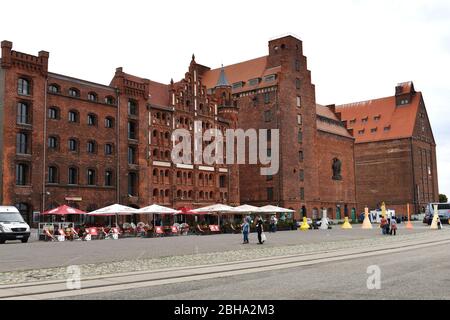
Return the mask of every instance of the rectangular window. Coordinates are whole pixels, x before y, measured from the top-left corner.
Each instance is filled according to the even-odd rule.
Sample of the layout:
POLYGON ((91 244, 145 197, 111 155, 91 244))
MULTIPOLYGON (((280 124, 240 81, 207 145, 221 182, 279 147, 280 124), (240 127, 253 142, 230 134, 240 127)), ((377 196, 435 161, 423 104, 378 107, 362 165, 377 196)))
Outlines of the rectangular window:
POLYGON ((27 185, 28 181, 28 165, 24 164, 17 164, 16 167, 16 184, 19 185, 27 185))
POLYGON ((268 142, 271 141, 271 129, 268 129, 267 132, 267 140, 268 142))
POLYGON ((136 126, 134 122, 128 122, 128 139, 136 139, 137 136, 136 131, 136 126))
POLYGON ((302 131, 298 131, 298 143, 302 143, 303 141, 303 136, 302 131))
POLYGON ((302 125, 302 115, 298 114, 297 117, 297 121, 298 125, 302 125))
POLYGON ((105 186, 111 186, 113 185, 112 181, 113 175, 112 176, 112 171, 106 171, 105 174, 105 186))
POLYGON ((304 181, 304 171, 302 168, 299 172, 299 177, 300 181, 304 181))
POLYGON ((304 156, 303 151, 299 151, 299 161, 302 162, 303 162, 304 158, 304 156))
POLYGON ((270 92, 265 92, 264 95, 264 103, 266 104, 270 103, 270 92))
POLYGON ((77 169, 75 168, 69 168, 68 177, 68 184, 74 185, 77 184, 77 169))
POLYGON ((135 149, 132 147, 128 147, 128 163, 131 164, 135 164, 135 149))
POLYGON ((25 133, 17 133, 16 138, 16 153, 21 154, 28 154, 28 135, 25 133))
POLYGON ((136 190, 137 188, 137 174, 133 172, 129 172, 128 177, 128 194, 131 196, 136 196, 137 194, 136 190))
POLYGON ((27 104, 19 102, 17 106, 17 123, 20 124, 29 124, 29 109, 27 104))
POLYGON ((304 188, 302 188, 304 187, 300 188, 300 200, 304 200, 305 196, 304 195, 304 188))
POLYGON ((300 61, 299 60, 295 60, 295 71, 300 71, 300 61))
POLYGON ((226 177, 225 175, 221 175, 219 178, 219 184, 220 188, 225 188, 226 186, 226 177))
POLYGON ((274 197, 273 192, 273 187, 269 187, 268 189, 267 187, 267 200, 269 201, 273 201, 274 197))
POLYGON ((300 80, 298 77, 296 80, 296 89, 300 89, 301 83, 300 84, 300 80))
POLYGON ((232 84, 232 88, 235 89, 237 89, 243 87, 243 82, 241 81, 242 82, 237 82, 232 84))
POLYGON ((265 122, 270 122, 272 118, 272 114, 270 110, 268 110, 264 112, 264 116, 265 122))
POLYGON ((266 181, 272 181, 273 179, 273 175, 267 175, 266 177, 266 181))
POLYGON ((296 105, 297 107, 301 107, 301 98, 302 97, 298 96, 296 98, 296 105))

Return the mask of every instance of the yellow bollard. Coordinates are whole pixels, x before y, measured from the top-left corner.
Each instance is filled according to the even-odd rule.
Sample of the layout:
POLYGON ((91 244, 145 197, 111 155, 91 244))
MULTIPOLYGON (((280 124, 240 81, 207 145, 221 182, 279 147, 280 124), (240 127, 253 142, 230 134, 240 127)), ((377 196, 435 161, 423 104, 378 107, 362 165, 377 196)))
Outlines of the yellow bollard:
POLYGON ((362 229, 371 229, 373 228, 369 218, 369 211, 368 207, 365 207, 365 217, 362 225, 362 229))
POLYGON ((382 212, 382 217, 385 218, 386 218, 386 207, 385 202, 382 202, 381 208, 382 212))
POLYGON ((305 217, 303 217, 303 221, 300 227, 300 230, 305 231, 310 229, 310 227, 308 223, 307 222, 307 218, 305 217))
POLYGON ((408 221, 406 225, 406 229, 413 229, 413 226, 410 220, 410 209, 409 204, 408 202, 407 207, 408 221))
POLYGON ((349 222, 349 218, 347 217, 345 217, 344 224, 342 225, 342 229, 352 229, 352 227, 350 223, 349 222))

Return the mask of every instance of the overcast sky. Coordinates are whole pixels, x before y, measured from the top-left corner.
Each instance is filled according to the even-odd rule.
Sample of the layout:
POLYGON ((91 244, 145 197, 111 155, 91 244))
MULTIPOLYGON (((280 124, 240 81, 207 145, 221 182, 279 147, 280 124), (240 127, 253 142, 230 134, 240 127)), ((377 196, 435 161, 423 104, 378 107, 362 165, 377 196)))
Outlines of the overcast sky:
POLYGON ((35 54, 40 50, 50 51, 50 71, 101 83, 109 84, 116 67, 122 66, 124 71, 164 83, 182 78, 194 52, 197 62, 214 68, 262 56, 267 54, 267 40, 288 33, 301 37, 304 43, 304 50, 316 89, 317 102, 324 104, 354 102, 393 95, 396 83, 413 80, 416 90, 422 90, 437 144, 438 171, 440 192, 450 194, 450 1, 392 1, 352 1, 246 0, 210 1, 140 1, 136 0, 120 1, 115 0, 101 1, 22 0, 1 2, 0 39, 13 41, 15 50, 35 54))

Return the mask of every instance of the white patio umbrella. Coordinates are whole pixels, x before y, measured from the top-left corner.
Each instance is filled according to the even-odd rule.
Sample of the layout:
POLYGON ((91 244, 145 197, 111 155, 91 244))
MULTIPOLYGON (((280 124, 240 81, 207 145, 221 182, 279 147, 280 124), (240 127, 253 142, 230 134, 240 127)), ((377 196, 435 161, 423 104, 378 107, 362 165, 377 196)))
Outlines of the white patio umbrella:
POLYGON ((233 208, 233 212, 237 214, 250 213, 258 213, 260 212, 260 208, 255 206, 245 204, 237 207, 235 207, 233 208))
MULTIPOLYGON (((201 214, 210 213, 220 214, 223 213, 232 213, 234 208, 230 206, 222 204, 216 204, 208 206, 191 210, 192 213, 203 213, 201 214)), ((218 222, 220 225, 220 216, 218 216, 218 222)))
POLYGON ((154 222, 154 215, 166 215, 164 214, 174 215, 179 213, 179 211, 174 209, 162 206, 156 204, 152 204, 152 205, 142 208, 138 210, 137 211, 138 214, 150 214, 152 215, 152 219, 154 222))
POLYGON ((269 213, 273 214, 274 213, 294 213, 295 211, 293 210, 280 207, 271 205, 265 205, 267 206, 260 207, 258 213, 269 213))
POLYGON ((88 213, 87 215, 96 216, 115 216, 116 218, 116 222, 117 224, 119 214, 120 215, 131 215, 136 214, 138 210, 134 208, 118 204, 115 204, 102 208, 96 210, 88 213))
POLYGON ((152 205, 139 209, 138 209, 136 213, 141 214, 175 214, 179 213, 179 211, 174 209, 162 206, 156 204, 152 204, 152 205))

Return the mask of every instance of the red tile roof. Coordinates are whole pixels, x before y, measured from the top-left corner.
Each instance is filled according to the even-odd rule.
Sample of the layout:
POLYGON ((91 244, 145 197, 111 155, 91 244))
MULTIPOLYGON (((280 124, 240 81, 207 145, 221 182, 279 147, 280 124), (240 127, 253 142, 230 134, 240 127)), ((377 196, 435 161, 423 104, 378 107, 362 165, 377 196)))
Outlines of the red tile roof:
POLYGON ((150 104, 152 104, 160 106, 169 106, 170 102, 169 91, 169 85, 167 85, 160 83, 152 81, 150 81, 149 86, 150 99, 149 97, 150 104))
POLYGON ((344 105, 336 106, 336 112, 341 113, 341 119, 347 122, 347 128, 353 129, 353 133, 356 143, 360 143, 387 140, 412 137, 422 94, 418 92, 413 95, 410 103, 405 105, 396 106, 396 97, 394 96, 378 99, 344 105), (368 119, 364 123, 362 119, 368 119), (379 117, 378 121, 374 117, 379 117), (384 128, 390 128, 387 130, 384 128))
POLYGON ((341 122, 334 112, 328 107, 317 104, 316 107, 317 121, 316 119, 317 128, 318 130, 337 135, 349 138, 353 138, 352 136, 343 125, 339 125, 338 122, 341 122), (326 121, 327 118, 331 121, 326 121))
MULTIPOLYGON (((276 67, 267 69, 267 55, 262 57, 224 67, 226 77, 230 85, 242 81, 246 82, 244 86, 245 87, 233 89, 233 93, 256 89, 271 86, 277 83, 277 81, 269 82, 264 82, 264 76, 277 73, 277 72, 281 71, 281 67, 276 67), (249 86, 248 80, 261 77, 261 82, 255 86, 249 86)), ((202 82, 208 89, 215 87, 220 75, 221 68, 206 71, 202 76, 202 82)))

